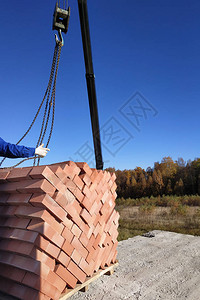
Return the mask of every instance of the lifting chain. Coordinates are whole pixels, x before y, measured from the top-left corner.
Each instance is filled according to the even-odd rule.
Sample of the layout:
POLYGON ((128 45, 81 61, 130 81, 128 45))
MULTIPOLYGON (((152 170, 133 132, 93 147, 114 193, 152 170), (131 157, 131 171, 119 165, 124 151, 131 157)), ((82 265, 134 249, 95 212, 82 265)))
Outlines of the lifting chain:
MULTIPOLYGON (((51 69, 50 76, 47 88, 45 94, 41 103, 34 117, 32 122, 29 127, 25 133, 16 144, 18 145, 27 135, 30 131, 34 124, 41 110, 46 98, 46 102, 43 117, 41 129, 39 137, 36 146, 36 148, 43 143, 47 130, 49 122, 50 117, 52 114, 52 116, 49 135, 45 147, 47 148, 51 140, 54 123, 55 111, 55 106, 56 86, 57 78, 59 63, 60 61, 61 49, 64 44, 63 39, 61 34, 61 30, 59 30, 59 35, 61 39, 62 40, 58 40, 57 35, 55 35, 56 42, 51 69)), ((33 165, 35 166, 37 159, 37 165, 39 165, 40 160, 40 156, 36 156, 24 159, 18 163, 13 166, 8 168, 8 169, 17 167, 18 166, 22 163, 28 160, 34 159, 33 165)), ((2 164, 6 158, 3 158, 1 162, 0 163, 0 167, 2 164)))

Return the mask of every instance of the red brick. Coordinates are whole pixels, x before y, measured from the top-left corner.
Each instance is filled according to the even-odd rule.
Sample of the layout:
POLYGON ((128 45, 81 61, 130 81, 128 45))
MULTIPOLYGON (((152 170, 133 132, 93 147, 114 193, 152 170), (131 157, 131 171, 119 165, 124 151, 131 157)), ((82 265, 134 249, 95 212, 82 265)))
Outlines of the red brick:
POLYGON ((98 174, 99 174, 97 170, 95 169, 90 169, 92 170, 92 174, 90 176, 92 182, 97 182, 98 174))
POLYGON ((38 291, 35 290, 26 286, 23 287, 23 289, 22 289, 22 285, 7 279, 1 278, 0 279, 0 290, 5 293, 18 298, 18 299, 27 300, 27 299, 32 300, 38 299, 43 300, 47 300, 50 298, 48 298, 43 294, 38 291))
POLYGON ((35 247, 34 247, 30 254, 30 258, 31 257, 34 259, 43 263, 47 266, 53 271, 55 267, 55 260, 49 256, 39 249, 38 249, 35 247))
POLYGON ((106 260, 106 265, 109 266, 110 266, 112 259, 116 251, 116 249, 117 245, 112 245, 112 247, 110 251, 109 252, 108 258, 106 260))
POLYGON ((70 178, 66 177, 64 183, 65 186, 73 193, 74 190, 78 188, 77 187, 75 183, 74 184, 74 180, 73 182, 70 178))
MULTIPOLYGON (((102 258, 101 256, 101 267, 103 268, 106 264, 107 263, 109 262, 109 257, 111 253, 111 257, 113 254, 111 252, 112 248, 112 244, 110 244, 105 247, 106 250, 103 256, 102 258)), ((111 259, 110 260, 111 262, 111 259)))
POLYGON ((92 171, 90 167, 89 167, 87 163, 83 162, 77 162, 76 165, 80 168, 82 173, 87 173, 90 177, 92 173, 92 171))
POLYGON ((115 230, 113 233, 111 239, 112 237, 112 240, 114 243, 117 242, 117 238, 119 233, 116 227, 115 230))
POLYGON ((57 262, 58 261, 65 267, 67 267, 70 261, 70 257, 61 250, 57 258, 57 262))
POLYGON ((107 247, 105 246, 110 245, 111 241, 111 237, 110 237, 109 233, 106 233, 106 237, 103 243, 103 246, 107 247))
POLYGON ((74 249, 74 246, 66 240, 63 245, 62 248, 63 251, 70 256, 71 256, 72 253, 74 249))
POLYGON ((89 240, 94 230, 94 225, 90 225, 90 227, 86 235, 89 240))
POLYGON ((1 251, 14 252, 19 253, 17 254, 27 255, 29 256, 31 252, 32 251, 34 246, 33 244, 20 241, 16 240, 8 240, 4 239, 6 240, 1 240, 0 245, 0 249, 1 251))
POLYGON ((111 190, 111 191, 113 195, 116 190, 117 186, 117 185, 114 181, 113 185, 110 190, 111 190))
POLYGON ((90 186, 90 190, 92 193, 95 189, 96 191, 96 189, 98 185, 98 184, 99 183, 95 182, 91 184, 90 186))
POLYGON ((72 226, 71 232, 78 238, 80 237, 78 236, 80 236, 82 232, 79 227, 75 224, 72 226))
POLYGON ((53 299, 57 299, 57 297, 59 297, 61 291, 59 292, 57 288, 49 283, 49 282, 45 280, 39 276, 35 275, 36 274, 27 273, 24 278, 23 280, 23 284, 27 285, 31 287, 40 291, 48 296, 53 299))
POLYGON ((96 238, 98 234, 101 227, 100 223, 98 222, 100 218, 99 214, 96 218, 97 220, 97 222, 95 222, 96 226, 93 232, 93 233, 95 237, 96 238))
POLYGON ((7 278, 11 280, 18 281, 16 282, 21 282, 23 279, 26 273, 24 270, 21 270, 11 266, 0 265, 0 276, 7 278))
POLYGON ((91 180, 90 176, 86 173, 84 174, 79 175, 79 176, 84 183, 89 187, 90 186, 92 181, 91 180))
POLYGON ((19 187, 19 183, 14 182, 12 183, 5 182, 1 184, 0 185, 0 194, 5 193, 16 193, 17 188, 19 187))
POLYGON ((90 276, 91 274, 91 269, 90 264, 87 263, 85 259, 82 258, 79 264, 79 266, 84 272, 84 274, 85 272, 87 276, 90 276))
POLYGON ((4 183, 0 185, 0 193, 4 192, 7 193, 17 193, 15 192, 24 193, 46 193, 50 195, 51 196, 54 194, 55 190, 55 189, 47 180, 43 179, 37 179, 33 180, 25 180, 18 182, 10 182, 4 183))
POLYGON ((62 233, 62 236, 70 243, 72 240, 74 236, 74 234, 69 230, 71 229, 69 229, 66 227, 65 227, 62 233))
POLYGON ((102 203, 104 204, 107 200, 108 199, 110 198, 109 192, 107 189, 106 191, 103 195, 101 199, 102 203))
POLYGON ((117 254, 118 254, 117 250, 116 249, 114 253, 111 261, 113 264, 116 263, 117 254))
POLYGON ((60 251, 60 248, 56 246, 43 237, 42 236, 38 236, 34 244, 39 248, 46 252, 46 253, 54 258, 58 258, 57 257, 60 251))
POLYGON ((61 277, 66 283, 69 287, 74 288, 75 288, 77 281, 76 277, 73 275, 65 268, 61 265, 60 264, 55 267, 55 273, 61 277))
POLYGON ((88 251, 93 252, 93 249, 91 248, 95 248, 93 246, 95 242, 95 236, 92 234, 89 240, 89 242, 87 248, 88 251))
POLYGON ((102 216, 101 216, 100 212, 99 212, 100 204, 99 207, 98 207, 97 212, 95 213, 96 217, 94 221, 94 225, 96 227, 98 223, 100 223, 100 220, 102 216), (97 214, 96 214, 97 213, 97 214))
POLYGON ((29 202, 34 206, 37 207, 45 208, 46 209, 53 215, 58 219, 61 221, 64 221, 67 215, 63 208, 59 205, 58 205, 56 201, 53 200, 49 195, 45 194, 34 194, 31 198, 29 202))
POLYGON ((81 229, 81 225, 80 227, 82 221, 78 213, 73 207, 72 205, 71 209, 68 209, 68 217, 69 217, 74 221, 71 223, 76 223, 81 229))
POLYGON ((16 207, 14 206, 0 206, 0 216, 4 217, 8 217, 13 216, 16 210, 16 207))
POLYGON ((86 274, 72 261, 71 260, 68 266, 68 270, 82 283, 84 282, 86 278, 86 274))
POLYGON ((38 261, 28 257, 26 257, 12 253, 12 254, 4 252, 0 252, 0 263, 7 265, 10 265, 17 268, 24 270, 29 271, 38 275, 40 275, 42 265, 44 268, 44 272, 48 273, 49 272, 49 268, 44 264, 38 261))
POLYGON ((85 196, 81 204, 82 206, 86 208, 89 213, 90 211, 90 210, 93 204, 89 199, 87 196, 85 196))
POLYGON ((46 179, 57 189, 60 182, 60 180, 48 166, 36 166, 38 167, 34 167, 32 171, 30 172, 29 176, 34 179, 41 179, 45 178, 46 179))
POLYGON ((87 249, 87 246, 89 242, 89 240, 84 232, 83 231, 79 239, 82 245, 87 249))
POLYGON ((93 224, 95 217, 95 215, 91 216, 85 208, 81 211, 80 215, 87 224, 91 227, 93 224))
POLYGON ((82 209, 81 213, 80 214, 80 215, 87 224, 91 225, 92 223, 91 215, 89 213, 86 209, 82 209))
POLYGON ((19 206, 15 212, 15 215, 21 217, 35 219, 39 219, 43 220, 47 223, 51 225, 54 229, 54 230, 60 234, 63 230, 64 229, 64 225, 56 221, 56 219, 48 213, 48 211, 40 209, 42 208, 33 207, 19 206))
POLYGON ((105 221, 107 217, 107 213, 109 212, 110 214, 110 209, 109 211, 110 208, 107 202, 105 202, 100 211, 100 212, 104 217, 105 221))
POLYGON ((77 200, 74 200, 72 204, 71 202, 66 208, 66 210, 70 216, 73 216, 73 212, 71 211, 74 211, 79 214, 80 214, 80 213, 82 209, 80 205, 77 200))
POLYGON ((52 171, 53 172, 54 172, 59 179, 64 183, 65 179, 66 179, 66 175, 62 168, 59 166, 49 166, 49 167, 52 171))
POLYGON ((95 201, 92 206, 90 210, 90 214, 93 215, 95 213, 96 215, 99 211, 99 209, 98 208, 102 206, 100 205, 95 201))
POLYGON ((96 250, 99 244, 101 239, 101 235, 99 234, 97 234, 97 236, 94 242, 93 246, 96 250))
POLYGON ((89 189, 87 185, 85 185, 82 192, 88 199, 90 199, 92 194, 91 190, 89 189))
POLYGON ((82 171, 81 170, 74 162, 70 161, 69 161, 67 165, 66 164, 64 168, 63 169, 63 170, 70 179, 72 179, 76 176, 74 175, 80 175, 78 174, 82 171))
POLYGON ((0 169, 0 183, 5 182, 8 175, 9 175, 10 171, 11 170, 0 169))
POLYGON ((90 265, 92 261, 96 250, 92 247, 88 247, 87 250, 88 248, 89 252, 86 258, 85 259, 90 265))
POLYGON ((88 254, 88 250, 85 248, 84 247, 81 243, 77 237, 74 237, 71 243, 72 246, 80 253, 83 258, 86 258, 88 254))
POLYGON ((84 231, 86 235, 90 229, 91 228, 87 225, 89 224, 86 224, 79 216, 79 222, 77 224, 79 228, 80 228, 83 233, 84 231))
POLYGON ((31 199, 32 194, 14 194, 10 195, 7 201, 7 204, 12 205, 30 205, 29 203, 30 197, 31 199))
POLYGON ((10 239, 14 239, 22 241, 31 242, 29 243, 34 243, 38 235, 38 233, 20 229, 14 229, 4 228, 6 229, 0 228, 0 237, 3 238, 10 239))
POLYGON ((103 232, 102 236, 101 234, 101 239, 99 243, 99 244, 102 248, 102 246, 107 236, 105 232, 103 232))
POLYGON ((16 228, 21 229, 25 229, 28 225, 30 221, 29 219, 20 219, 14 216, 12 217, 4 217, 0 218, 0 226, 3 227, 16 228))
POLYGON ((100 255, 100 251, 102 251, 99 249, 102 249, 98 246, 93 253, 93 261, 96 262, 100 255))
POLYGON ((78 186, 78 188, 82 191, 84 184, 84 183, 78 175, 75 175, 74 180, 73 178, 73 182, 78 186))
POLYGON ((58 290, 62 292, 66 286, 66 282, 59 276, 54 272, 52 272, 51 269, 47 277, 47 281, 52 285, 56 287, 58 290))
POLYGON ((84 194, 78 189, 80 188, 76 188, 73 192, 74 195, 79 202, 82 202, 84 198, 84 194))
POLYGON ((98 195, 100 193, 104 185, 104 184, 101 180, 95 189, 98 195))
POLYGON ((61 248, 64 242, 64 238, 55 231, 48 223, 39 221, 37 220, 32 220, 30 224, 27 228, 29 230, 35 231, 43 235, 53 243, 61 248))
POLYGON ((66 187, 76 198, 80 203, 83 200, 84 196, 83 194, 77 186, 71 179, 67 178, 65 183, 66 187))
POLYGON ((42 217, 45 212, 45 210, 43 209, 31 206, 18 206, 15 211, 15 215, 19 217, 32 218, 42 218, 42 217))
POLYGON ((67 217, 63 222, 64 226, 70 230, 72 227, 73 223, 69 217, 67 215, 67 217))
POLYGON ((116 179, 116 173, 112 172, 114 173, 110 173, 111 175, 111 180, 113 180, 113 183, 116 179))
POLYGON ((79 252, 75 249, 74 250, 71 256, 71 257, 76 264, 79 265, 79 263, 82 257, 79 252))
POLYGON ((64 193, 60 192, 56 193, 53 198, 65 211, 67 207, 67 206, 74 201, 75 201, 75 196, 66 188, 64 193))
POLYGON ((32 179, 34 180, 29 180, 20 182, 20 187, 17 188, 17 192, 18 191, 21 193, 46 193, 50 195, 51 196, 53 196, 54 192, 55 192, 56 188, 45 179, 32 179))
POLYGON ((15 168, 11 170, 9 175, 7 177, 7 181, 19 181, 27 179, 29 179, 29 173, 31 172, 32 168, 33 167, 25 167, 23 168, 15 168))
POLYGON ((9 194, 1 193, 0 194, 0 206, 3 205, 5 205, 6 204, 9 197, 9 194))
POLYGON ((95 189, 93 192, 92 190, 92 193, 90 197, 90 201, 94 203, 95 202, 99 202, 99 198, 97 193, 95 189))

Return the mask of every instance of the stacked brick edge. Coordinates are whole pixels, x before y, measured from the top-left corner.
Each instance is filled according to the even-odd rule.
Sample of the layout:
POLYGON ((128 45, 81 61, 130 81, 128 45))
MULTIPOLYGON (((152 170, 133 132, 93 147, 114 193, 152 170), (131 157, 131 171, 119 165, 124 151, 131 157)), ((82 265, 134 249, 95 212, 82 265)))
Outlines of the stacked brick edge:
POLYGON ((119 214, 115 209, 116 190, 115 175, 105 171, 92 169, 85 163, 75 163, 70 161, 52 165, 9 169, 0 169, 0 291, 21 299, 29 300, 36 299, 50 299, 57 300, 69 288, 74 288, 77 283, 82 283, 90 276, 100 269, 115 263, 117 254, 117 243, 119 214))

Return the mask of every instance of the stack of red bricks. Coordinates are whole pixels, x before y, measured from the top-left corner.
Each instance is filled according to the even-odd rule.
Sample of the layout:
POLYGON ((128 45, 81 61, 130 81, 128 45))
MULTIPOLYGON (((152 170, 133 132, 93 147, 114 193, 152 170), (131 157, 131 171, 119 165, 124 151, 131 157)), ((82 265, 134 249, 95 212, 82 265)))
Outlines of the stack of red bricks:
POLYGON ((59 299, 62 293, 66 292, 68 288, 74 288, 77 283, 82 283, 100 269, 115 263, 117 254, 117 243, 119 214, 115 210, 116 189, 115 174, 100 170, 92 169, 85 163, 64 162, 59 164, 11 169, 0 169, 0 291, 18 298, 30 300, 34 299, 59 299))

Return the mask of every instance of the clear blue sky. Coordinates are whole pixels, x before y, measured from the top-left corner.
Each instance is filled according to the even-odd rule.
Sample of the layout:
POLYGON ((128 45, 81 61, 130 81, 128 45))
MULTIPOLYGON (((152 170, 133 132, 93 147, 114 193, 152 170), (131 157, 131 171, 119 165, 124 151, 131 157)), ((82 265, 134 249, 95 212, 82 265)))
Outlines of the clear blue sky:
MULTIPOLYGON (((199 137, 200 119, 200 22, 199 14, 200 6, 199 0, 128 0, 124 1, 114 0, 88 1, 88 5, 96 85, 103 147, 102 148, 105 167, 111 166, 119 169, 153 166, 154 161, 159 161, 165 156, 171 156, 175 161, 179 156, 187 160, 200 156, 200 141, 199 137), (138 107, 139 103, 147 108, 144 112, 138 107), (140 116, 133 117, 133 112, 140 116)), ((41 101, 47 86, 54 46, 54 33, 51 29, 55 0, 11 1, 0 1, 0 23, 1 33, 0 62, 1 137, 10 142, 16 142, 28 127, 41 101)), ((51 151, 43 163, 47 164, 71 159, 83 161, 79 149, 84 150, 83 146, 93 148, 92 135, 85 78, 85 73, 77 1, 70 0, 71 16, 68 35, 64 36, 65 44, 62 50, 57 86, 55 127, 50 145, 51 151)), ((24 142, 25 145, 34 146, 39 132, 39 123, 24 142)), ((14 163, 8 160, 4 166, 14 163)))

